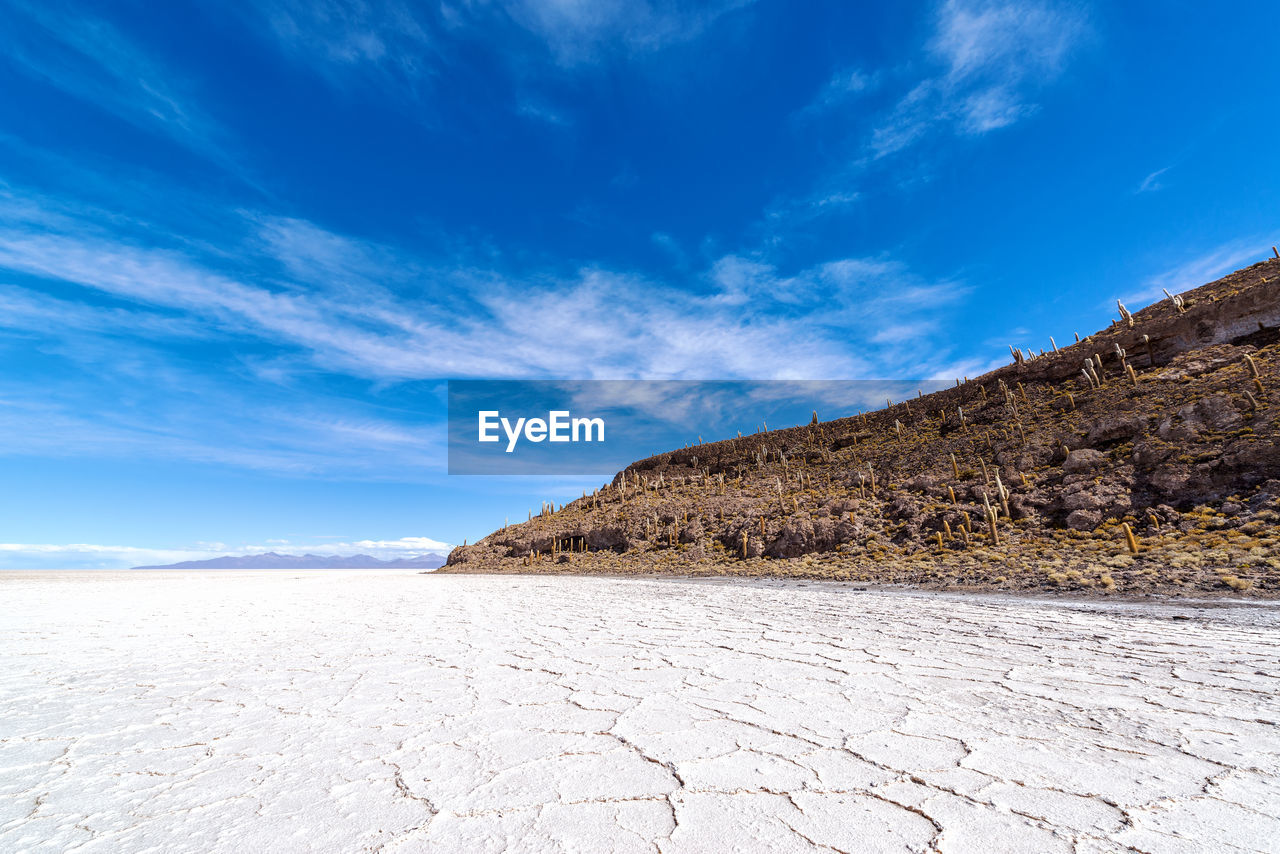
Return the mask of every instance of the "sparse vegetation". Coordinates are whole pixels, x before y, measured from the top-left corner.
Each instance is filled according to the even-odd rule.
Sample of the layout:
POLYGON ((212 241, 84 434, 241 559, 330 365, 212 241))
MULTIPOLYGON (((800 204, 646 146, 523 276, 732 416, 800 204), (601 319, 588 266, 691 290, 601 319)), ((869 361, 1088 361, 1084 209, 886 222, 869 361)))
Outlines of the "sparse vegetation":
POLYGON ((689 446, 633 463, 608 485, 562 507, 547 503, 524 524, 510 525, 452 554, 446 571, 599 572, 795 576, 949 588, 1238 592, 1280 596, 1280 395, 1258 379, 1280 372, 1280 303, 1264 279, 1280 274, 1278 258, 1139 311, 1081 342, 1037 355, 1017 347, 1012 365, 941 391, 864 414, 689 446))

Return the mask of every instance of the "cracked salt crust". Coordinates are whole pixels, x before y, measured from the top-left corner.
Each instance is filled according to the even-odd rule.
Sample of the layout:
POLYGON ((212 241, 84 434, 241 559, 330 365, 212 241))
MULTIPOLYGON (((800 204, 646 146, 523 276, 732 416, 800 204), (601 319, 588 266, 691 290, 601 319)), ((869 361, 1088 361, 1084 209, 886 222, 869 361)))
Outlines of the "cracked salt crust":
POLYGON ((838 585, 692 583, 571 577, 431 576, 386 573, 0 573, 0 851, 860 851, 1280 851, 1280 612, 1273 606, 1053 604, 1016 599, 858 592, 838 585))

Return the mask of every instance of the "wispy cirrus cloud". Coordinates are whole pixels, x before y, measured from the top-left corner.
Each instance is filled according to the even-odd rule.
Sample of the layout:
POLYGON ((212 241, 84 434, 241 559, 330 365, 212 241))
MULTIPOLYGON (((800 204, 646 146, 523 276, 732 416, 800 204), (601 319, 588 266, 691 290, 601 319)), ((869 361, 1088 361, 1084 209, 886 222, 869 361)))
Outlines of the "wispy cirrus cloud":
MULTIPOLYGON (((1018 4, 1004 0, 942 0, 935 8, 931 34, 914 56, 908 55, 883 68, 871 69, 855 65, 837 69, 809 102, 792 114, 792 122, 839 139, 832 147, 841 154, 817 171, 807 192, 785 194, 769 205, 758 226, 768 244, 776 247, 801 240, 811 224, 824 218, 844 215, 864 201, 864 186, 877 183, 871 174, 879 162, 945 133, 974 138, 1013 124, 1035 112, 1037 94, 1060 77, 1089 32, 1085 17, 1078 7, 1059 4, 1054 0, 1018 4)), ((898 189, 929 180, 917 163, 911 174, 891 176, 898 189)))
MULTIPOLYGON (((325 399, 319 393, 277 395, 277 400, 259 401, 263 388, 246 388, 246 382, 202 383, 199 371, 147 360, 143 347, 118 346, 96 349, 95 374, 36 383, 6 383, 0 391, 0 437, 5 455, 57 458, 96 457, 128 460, 185 461, 296 476, 324 474, 366 480, 415 480, 444 471, 445 430, 438 414, 415 412, 411 423, 361 413, 377 408, 353 400, 325 399)), ((53 347, 48 355, 63 355, 53 347)))
POLYGON ((868 147, 871 157, 883 157, 909 147, 937 129, 946 128, 962 135, 980 135, 1012 124, 1035 111, 1034 95, 1062 73, 1070 56, 1088 32, 1085 20, 1077 8, 1043 3, 1012 3, 999 0, 948 0, 939 6, 934 34, 926 48, 926 57, 934 72, 916 82, 872 132, 868 147))
POLYGON ((258 32, 290 58, 309 67, 339 88, 346 88, 353 80, 391 82, 400 90, 418 95, 440 66, 443 36, 440 17, 430 7, 391 0, 271 0, 229 5, 253 31, 258 32))
MULTIPOLYGON (((407 3, 400 0, 273 0, 236 6, 242 20, 280 46, 282 51, 342 86, 362 77, 390 80, 418 94, 455 61, 459 47, 468 43, 502 44, 502 52, 526 73, 531 62, 546 61, 563 69, 583 67, 608 59, 636 56, 697 39, 722 17, 755 1, 729 0, 693 5, 666 0, 470 0, 429 5, 407 3)), ((537 109, 537 117, 563 116, 525 99, 519 106, 521 110, 537 109)))
POLYGON ((1171 167, 1164 167, 1148 174, 1134 192, 1139 194, 1158 191, 1164 188, 1163 184, 1160 180, 1161 176, 1168 172, 1171 167))
POLYGON ((725 255, 705 274, 700 291, 594 266, 567 275, 429 263, 385 247, 332 234, 307 222, 250 215, 244 249, 258 252, 246 271, 225 271, 183 250, 141 247, 126 235, 103 237, 101 223, 14 223, 0 227, 0 267, 30 276, 71 283, 132 304, 198 319, 220 335, 250 336, 305 355, 319 369, 383 381, 465 376, 576 376, 602 378, 719 376, 764 378, 849 376, 866 368, 867 356, 851 354, 849 323, 889 311, 930 311, 946 304, 954 289, 935 287, 931 303, 904 304, 901 296, 924 287, 904 266, 871 259, 838 259, 786 275, 762 259, 725 255))
POLYGON ((123 120, 148 131, 157 131, 204 156, 226 161, 224 150, 226 136, 219 124, 199 107, 189 91, 191 84, 182 84, 173 69, 156 60, 151 54, 104 19, 57 3, 30 3, 23 0, 8 0, 3 4, 12 25, 0 29, 0 41, 9 64, 24 73, 81 100, 88 107, 106 110, 123 120))
POLYGON ((0 385, 0 434, 9 453, 61 456, 95 453, 184 459, 287 473, 327 472, 374 479, 442 469, 444 432, 438 398, 418 387, 447 378, 590 378, 831 379, 932 373, 948 352, 938 325, 966 294, 958 283, 929 281, 889 258, 839 258, 786 272, 757 253, 727 254, 670 282, 596 264, 569 271, 520 268, 486 253, 481 259, 435 258, 330 231, 304 219, 231 211, 214 218, 221 241, 215 246, 94 209, 11 192, 0 206, 0 334, 0 346, 22 347, 28 370, 0 385), (409 403, 399 403, 397 390, 414 383, 409 403), (361 394, 330 394, 355 382, 361 394))
MULTIPOLYGON (((1276 231, 1226 242, 1189 257, 1149 277, 1138 286, 1121 298, 1134 311, 1159 299, 1163 299, 1165 290, 1177 294, 1215 280, 1237 269, 1265 260, 1268 256, 1268 248, 1274 240, 1276 231)), ((1114 304, 1107 301, 1108 310, 1114 310, 1114 304)))
POLYGON ((874 72, 868 72, 860 68, 850 67, 837 70, 830 78, 809 104, 799 110, 794 116, 799 119, 814 118, 834 109, 847 107, 851 101, 878 88, 882 82, 882 75, 874 72))
POLYGON ((737 9, 750 5, 755 0, 729 0, 693 5, 666 0, 508 0, 498 4, 511 19, 542 39, 559 65, 570 66, 595 61, 608 54, 620 53, 627 54, 645 53, 698 38, 721 17, 737 9))

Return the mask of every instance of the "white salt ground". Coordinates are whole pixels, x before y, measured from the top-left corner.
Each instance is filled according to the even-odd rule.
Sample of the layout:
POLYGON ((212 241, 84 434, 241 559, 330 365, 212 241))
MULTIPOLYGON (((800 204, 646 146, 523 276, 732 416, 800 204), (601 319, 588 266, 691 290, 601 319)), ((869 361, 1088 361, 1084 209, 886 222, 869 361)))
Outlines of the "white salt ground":
POLYGON ((1104 852, 1280 851, 1280 614, 1274 606, 1112 605, 858 591, 837 585, 696 583, 671 581, 361 573, 133 573, 0 574, 0 851, 202 852, 293 851, 951 851, 1104 852))

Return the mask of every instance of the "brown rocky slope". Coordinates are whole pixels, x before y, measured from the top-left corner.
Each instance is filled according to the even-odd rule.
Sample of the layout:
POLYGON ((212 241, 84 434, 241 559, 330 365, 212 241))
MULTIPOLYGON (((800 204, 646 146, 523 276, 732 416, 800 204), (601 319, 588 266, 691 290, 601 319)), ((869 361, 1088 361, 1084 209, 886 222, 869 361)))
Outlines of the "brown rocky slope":
POLYGON ((577 572, 809 577, 942 588, 1204 593, 1280 596, 1280 259, 1272 259, 1134 313, 1078 343, 1041 354, 1019 353, 1010 365, 951 388, 861 415, 685 448, 635 462, 595 493, 454 550, 442 572, 577 572))

